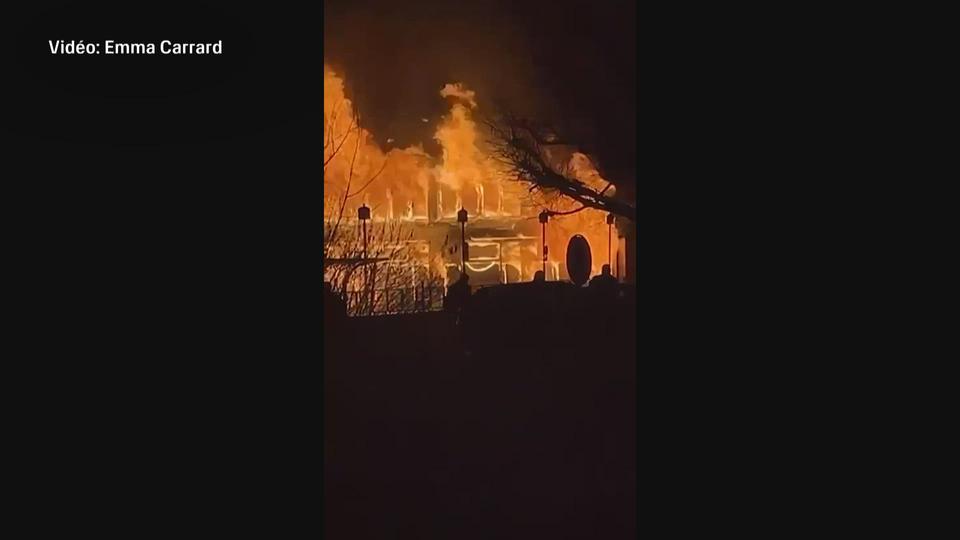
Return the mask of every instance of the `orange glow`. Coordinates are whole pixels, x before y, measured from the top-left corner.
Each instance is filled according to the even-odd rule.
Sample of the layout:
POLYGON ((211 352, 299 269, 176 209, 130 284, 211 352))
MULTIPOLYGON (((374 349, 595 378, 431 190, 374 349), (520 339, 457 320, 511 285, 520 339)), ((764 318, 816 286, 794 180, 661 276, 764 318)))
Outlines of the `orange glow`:
MULTIPOLYGON (((497 266, 509 266, 527 282, 539 268, 539 226, 535 217, 544 207, 558 211, 570 211, 580 205, 568 199, 553 197, 549 201, 538 195, 534 200, 525 185, 508 177, 502 166, 486 153, 483 134, 473 116, 478 108, 475 92, 460 83, 450 83, 438 89, 438 99, 447 99, 451 108, 435 127, 434 137, 442 149, 442 155, 436 158, 427 154, 421 145, 383 151, 363 125, 362 111, 358 122, 351 101, 345 93, 344 77, 324 65, 324 188, 325 192, 324 215, 326 219, 334 218, 345 190, 350 190, 343 217, 348 221, 355 218, 357 207, 364 201, 372 210, 372 221, 427 223, 431 216, 443 220, 452 220, 461 206, 470 213, 467 232, 482 219, 513 219, 536 231, 536 242, 528 232, 522 244, 505 246, 497 266)), ((589 209, 565 216, 552 216, 546 228, 549 251, 548 278, 552 279, 560 264, 565 262, 566 244, 573 235, 580 234, 587 238, 593 254, 593 273, 597 275, 608 256, 608 228, 603 211, 589 209)), ((562 164, 571 176, 598 191, 608 186, 587 156, 568 146, 551 151, 551 158, 562 164)), ((617 239, 614 231, 611 259, 616 262, 617 239)), ((491 263, 478 261, 471 267, 486 269, 491 263)), ((459 256, 448 256, 448 263, 459 263, 459 256)))

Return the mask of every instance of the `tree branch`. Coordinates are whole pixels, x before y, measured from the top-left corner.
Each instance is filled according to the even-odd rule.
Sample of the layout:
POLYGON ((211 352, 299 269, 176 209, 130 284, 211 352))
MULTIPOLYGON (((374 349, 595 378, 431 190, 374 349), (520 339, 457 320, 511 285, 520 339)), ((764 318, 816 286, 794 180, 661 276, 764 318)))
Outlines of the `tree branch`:
POLYGON ((509 175, 529 185, 528 189, 531 193, 537 190, 552 191, 578 202, 583 206, 608 212, 635 221, 635 208, 623 200, 606 194, 613 185, 609 182, 602 191, 594 190, 572 176, 569 165, 553 166, 548 159, 545 147, 560 144, 558 138, 543 135, 554 131, 536 125, 531 121, 517 117, 507 111, 495 119, 486 118, 481 121, 489 130, 488 144, 494 159, 506 168, 509 175))

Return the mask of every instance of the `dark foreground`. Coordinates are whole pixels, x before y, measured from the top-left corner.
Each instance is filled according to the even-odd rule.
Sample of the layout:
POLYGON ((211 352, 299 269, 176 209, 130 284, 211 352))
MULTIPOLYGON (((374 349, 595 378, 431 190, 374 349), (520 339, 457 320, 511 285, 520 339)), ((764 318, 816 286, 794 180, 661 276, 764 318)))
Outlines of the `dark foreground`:
POLYGON ((531 300, 484 303, 466 321, 467 337, 460 334, 443 313, 349 320, 328 345, 325 369, 325 537, 330 539, 401 538, 439 539, 634 538, 636 529, 635 336, 632 305, 602 308, 595 303, 553 298, 563 304, 545 307, 531 300))

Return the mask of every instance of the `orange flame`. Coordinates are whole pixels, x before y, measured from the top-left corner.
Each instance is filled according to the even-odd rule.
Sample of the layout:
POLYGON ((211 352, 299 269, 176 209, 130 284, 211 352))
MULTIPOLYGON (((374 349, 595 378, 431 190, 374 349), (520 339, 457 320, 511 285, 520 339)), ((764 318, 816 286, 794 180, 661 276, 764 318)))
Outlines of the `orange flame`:
MULTIPOLYGON (((371 133, 364 128, 362 114, 358 119, 352 102, 346 95, 343 77, 324 65, 324 188, 325 192, 324 217, 331 217, 339 210, 338 202, 347 193, 345 216, 349 218, 362 200, 373 209, 374 220, 423 219, 432 214, 451 219, 461 207, 468 208, 473 216, 512 216, 518 219, 535 218, 542 208, 525 202, 526 186, 509 178, 500 164, 484 151, 483 136, 471 114, 478 108, 475 92, 460 83, 448 83, 440 89, 439 96, 450 100, 451 108, 436 127, 434 137, 443 150, 439 159, 429 156, 420 145, 385 151, 376 144, 371 133)), ((546 226, 549 251, 548 277, 552 277, 550 267, 565 262, 566 244, 573 235, 580 234, 587 238, 592 250, 594 275, 607 260, 608 230, 605 213, 591 208, 565 216, 554 216, 546 226)), ((550 148, 551 155, 571 177, 598 191, 605 189, 612 195, 612 186, 602 177, 590 158, 570 147, 550 148)), ((567 199, 556 199, 546 204, 551 210, 568 211, 580 205, 567 199)), ((504 263, 520 268, 520 250, 508 250, 504 263)), ((540 265, 523 269, 521 273, 528 279, 540 265)), ((616 241, 614 237, 611 258, 616 260, 616 241)))

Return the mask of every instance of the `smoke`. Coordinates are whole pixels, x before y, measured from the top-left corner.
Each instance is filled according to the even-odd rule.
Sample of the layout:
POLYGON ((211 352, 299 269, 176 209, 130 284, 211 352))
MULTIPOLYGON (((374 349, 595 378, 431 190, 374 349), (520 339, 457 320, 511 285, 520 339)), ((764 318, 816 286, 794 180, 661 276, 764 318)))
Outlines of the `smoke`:
POLYGON ((598 192, 605 192, 606 195, 613 196, 616 190, 606 179, 602 177, 596 166, 595 161, 582 152, 574 152, 571 157, 568 163, 568 170, 571 176, 588 187, 598 192))
POLYGON ((551 108, 549 92, 543 92, 535 62, 526 52, 530 50, 529 31, 506 10, 490 2, 443 2, 432 0, 405 3, 362 0, 339 3, 324 2, 324 58, 338 72, 349 74, 348 92, 365 113, 366 123, 380 143, 391 137, 401 147, 419 143, 434 157, 439 157, 442 148, 433 139, 436 124, 450 111, 447 102, 437 98, 437 91, 448 83, 459 82, 474 92, 473 103, 464 102, 470 109, 479 108, 492 112, 490 100, 502 100, 519 113, 539 118, 551 108))
POLYGON ((477 104, 475 98, 476 94, 475 92, 464 87, 463 83, 456 83, 454 84, 448 83, 440 90, 440 95, 443 97, 451 97, 458 98, 473 109, 477 108, 477 104))
POLYGON ((636 2, 577 0, 560 5, 549 0, 493 0, 397 2, 393 0, 327 0, 324 4, 324 58, 341 71, 348 70, 354 87, 347 90, 366 113, 366 124, 380 143, 393 138, 399 148, 419 143, 430 156, 439 157, 442 149, 433 137, 436 124, 449 110, 434 92, 446 83, 459 80, 476 93, 477 108, 492 112, 490 101, 502 102, 518 114, 555 126, 565 139, 576 142, 587 154, 596 154, 603 163, 602 171, 614 182, 632 184, 636 157, 636 2))

